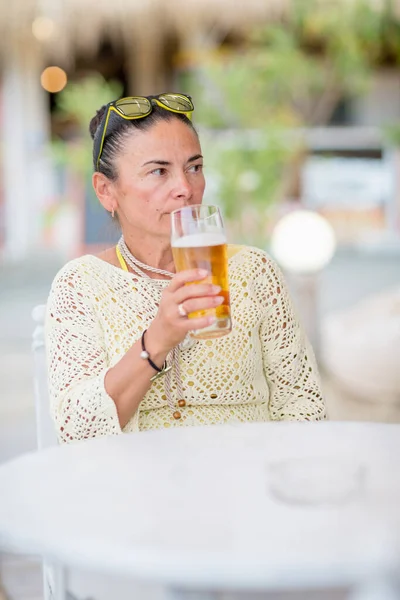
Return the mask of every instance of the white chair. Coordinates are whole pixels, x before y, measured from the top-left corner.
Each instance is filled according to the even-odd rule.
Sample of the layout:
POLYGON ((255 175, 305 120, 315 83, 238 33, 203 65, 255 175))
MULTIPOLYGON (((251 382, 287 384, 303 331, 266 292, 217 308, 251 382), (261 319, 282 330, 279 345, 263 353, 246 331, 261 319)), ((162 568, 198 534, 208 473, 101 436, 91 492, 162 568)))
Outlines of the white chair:
MULTIPOLYGON (((44 325, 46 305, 37 305, 32 312, 32 317, 36 325, 33 333, 32 348, 34 360, 34 387, 36 419, 37 441, 37 445, 39 450, 58 445, 57 437, 53 421, 50 414, 50 406, 48 390, 48 385, 44 331, 44 325)), ((43 561, 43 574, 44 600, 64 600, 66 596, 65 581, 65 573, 62 567, 43 561)))
POLYGON ((54 446, 58 444, 54 423, 51 417, 50 412, 48 388, 44 331, 44 324, 46 305, 37 305, 32 312, 32 317, 36 325, 33 334, 32 348, 34 360, 34 380, 35 402, 36 416, 37 438, 37 443, 38 449, 42 449, 54 446))

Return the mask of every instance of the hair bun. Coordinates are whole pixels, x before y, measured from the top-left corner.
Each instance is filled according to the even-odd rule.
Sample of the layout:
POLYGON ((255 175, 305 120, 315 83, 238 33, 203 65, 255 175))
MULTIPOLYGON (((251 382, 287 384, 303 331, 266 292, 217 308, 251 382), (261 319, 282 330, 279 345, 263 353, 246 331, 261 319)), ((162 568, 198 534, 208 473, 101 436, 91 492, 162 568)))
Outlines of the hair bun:
POLYGON ((89 126, 89 131, 92 139, 94 139, 97 130, 100 125, 100 124, 105 113, 105 112, 107 105, 103 105, 99 110, 97 110, 96 114, 91 120, 89 126))

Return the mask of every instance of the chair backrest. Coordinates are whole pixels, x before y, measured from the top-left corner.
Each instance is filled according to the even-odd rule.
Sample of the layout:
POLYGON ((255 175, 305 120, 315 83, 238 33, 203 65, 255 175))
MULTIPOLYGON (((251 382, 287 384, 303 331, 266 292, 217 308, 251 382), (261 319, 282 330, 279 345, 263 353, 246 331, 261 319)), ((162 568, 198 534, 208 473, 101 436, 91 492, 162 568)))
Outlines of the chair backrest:
POLYGON ((32 317, 36 325, 33 334, 32 349, 34 360, 34 387, 36 418, 37 432, 37 444, 39 449, 57 445, 58 443, 55 427, 50 412, 50 403, 48 389, 48 379, 46 361, 46 356, 44 332, 44 325, 46 305, 37 305, 32 312, 32 317))

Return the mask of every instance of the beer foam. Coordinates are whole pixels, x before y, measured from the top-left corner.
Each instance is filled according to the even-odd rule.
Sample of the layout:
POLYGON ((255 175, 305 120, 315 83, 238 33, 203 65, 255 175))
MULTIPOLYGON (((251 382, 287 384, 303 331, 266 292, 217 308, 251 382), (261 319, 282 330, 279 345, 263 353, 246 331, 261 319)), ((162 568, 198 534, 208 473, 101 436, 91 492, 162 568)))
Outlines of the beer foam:
POLYGON ((184 236, 172 242, 172 247, 179 248, 199 247, 214 246, 228 243, 225 234, 221 232, 207 232, 205 233, 199 233, 191 235, 184 236))

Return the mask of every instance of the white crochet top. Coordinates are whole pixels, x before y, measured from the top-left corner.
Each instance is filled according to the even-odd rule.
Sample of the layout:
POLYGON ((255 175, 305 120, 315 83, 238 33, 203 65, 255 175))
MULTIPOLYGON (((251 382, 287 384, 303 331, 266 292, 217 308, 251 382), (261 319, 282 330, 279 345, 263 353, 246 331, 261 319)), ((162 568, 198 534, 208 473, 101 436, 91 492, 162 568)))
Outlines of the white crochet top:
MULTIPOLYGON (((164 377, 154 381, 137 410, 122 431, 128 432, 180 426, 275 420, 320 420, 326 418, 325 404, 321 395, 319 378, 313 352, 296 317, 280 270, 264 251, 247 246, 229 246, 229 269, 233 330, 229 335, 215 340, 197 340, 193 346, 180 352, 181 377, 186 407, 180 409, 183 418, 175 420, 166 399, 164 377)), ((117 363, 150 324, 156 313, 162 288, 170 281, 155 284, 91 255, 85 255, 66 264, 54 279, 47 304, 46 327, 46 341, 51 407, 60 442, 68 442, 121 432, 115 404, 105 390, 104 379, 107 370, 117 363)), ((177 391, 172 384, 173 395, 177 391)))

